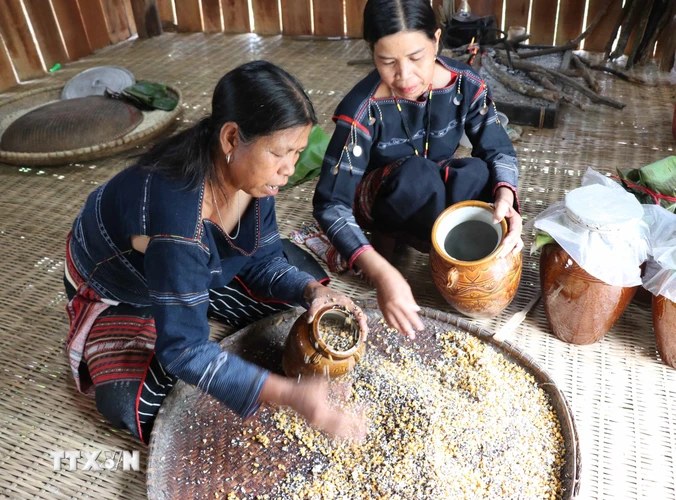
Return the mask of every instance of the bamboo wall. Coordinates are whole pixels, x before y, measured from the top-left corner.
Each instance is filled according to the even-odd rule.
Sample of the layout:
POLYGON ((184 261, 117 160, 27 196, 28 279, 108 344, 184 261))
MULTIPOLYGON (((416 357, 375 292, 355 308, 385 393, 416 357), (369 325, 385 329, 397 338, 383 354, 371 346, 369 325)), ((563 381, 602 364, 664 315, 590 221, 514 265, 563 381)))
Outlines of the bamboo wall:
MULTIPOLYGON (((65 63, 89 54, 94 50, 125 40, 136 33, 130 0, 0 0, 0 90, 42 75, 57 63, 65 63)), ((362 13, 366 0, 156 0, 161 20, 176 24, 180 31, 273 34, 359 37, 361 33, 362 13)), ((514 25, 529 27, 531 44, 561 44, 577 36, 603 6, 607 0, 469 0, 472 11, 480 15, 496 14, 499 26, 508 27, 514 25)), ((598 27, 584 42, 586 50, 603 51, 622 6, 622 0, 616 0, 598 27)), ((444 0, 431 0, 437 10, 444 0)))

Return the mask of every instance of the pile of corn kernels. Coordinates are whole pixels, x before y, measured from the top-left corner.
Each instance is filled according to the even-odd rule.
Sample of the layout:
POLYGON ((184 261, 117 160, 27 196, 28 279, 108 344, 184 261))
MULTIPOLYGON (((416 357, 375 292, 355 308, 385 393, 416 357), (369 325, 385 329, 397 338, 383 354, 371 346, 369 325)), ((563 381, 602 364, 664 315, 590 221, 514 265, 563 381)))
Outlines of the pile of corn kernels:
POLYGON ((452 332, 437 335, 444 354, 435 361, 426 360, 413 349, 402 347, 388 350, 388 357, 369 352, 353 372, 345 377, 352 384, 351 395, 340 404, 349 407, 365 407, 370 423, 367 437, 360 445, 333 440, 309 427, 292 410, 280 409, 273 416, 276 425, 288 439, 297 442, 305 459, 303 469, 290 471, 271 498, 326 500, 369 498, 398 499, 479 499, 500 498, 556 500, 562 495, 561 472, 565 450, 558 420, 546 394, 539 388, 531 375, 473 336, 462 332, 452 332))

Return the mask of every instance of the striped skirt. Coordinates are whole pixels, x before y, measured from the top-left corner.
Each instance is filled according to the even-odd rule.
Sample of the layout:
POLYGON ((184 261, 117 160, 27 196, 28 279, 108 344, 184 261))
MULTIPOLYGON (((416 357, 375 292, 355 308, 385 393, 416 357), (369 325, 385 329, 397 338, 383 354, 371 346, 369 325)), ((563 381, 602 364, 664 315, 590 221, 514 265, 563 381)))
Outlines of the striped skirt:
MULTIPOLYGON (((104 300, 86 284, 73 265, 67 244, 65 285, 69 300, 67 310, 71 326, 66 341, 66 349, 74 380, 79 391, 95 398, 97 409, 115 428, 128 430, 145 444, 148 443, 154 420, 164 399, 177 380, 165 371, 154 355, 156 330, 150 307, 138 307, 104 300)), ((239 279, 235 278, 227 287, 210 290, 209 316, 230 326, 239 328, 280 311, 290 308, 288 304, 278 301, 265 301, 255 298, 239 279)))

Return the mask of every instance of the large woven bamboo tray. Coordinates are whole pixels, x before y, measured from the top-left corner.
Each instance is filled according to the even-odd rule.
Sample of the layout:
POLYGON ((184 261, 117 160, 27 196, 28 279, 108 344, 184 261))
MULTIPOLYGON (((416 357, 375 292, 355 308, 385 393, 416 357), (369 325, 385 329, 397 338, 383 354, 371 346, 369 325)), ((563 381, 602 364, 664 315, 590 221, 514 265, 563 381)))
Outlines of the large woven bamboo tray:
MULTIPOLYGON (((283 452, 281 435, 269 417, 276 409, 264 405, 253 418, 244 423, 220 403, 192 386, 179 382, 162 405, 151 438, 147 469, 147 487, 149 500, 165 500, 181 498, 199 499, 227 498, 227 492, 243 486, 248 494, 269 494, 278 482, 283 480, 286 472, 277 466, 282 463, 288 470, 299 470, 294 467, 302 458, 292 445, 283 452), (231 445, 250 430, 266 434, 270 439, 269 447, 251 446, 247 449, 231 445), (252 475, 254 460, 259 462, 258 474, 252 475)), ((577 431, 572 413, 564 396, 547 373, 528 356, 511 343, 494 340, 491 332, 456 316, 426 308, 420 313, 426 328, 415 341, 417 351, 427 354, 435 351, 436 344, 434 332, 461 330, 476 336, 510 360, 526 369, 548 395, 559 419, 566 449, 562 480, 564 491, 562 498, 568 500, 576 497, 579 487, 581 462, 577 431)), ((221 344, 226 350, 237 353, 247 359, 281 374, 281 356, 285 340, 291 326, 302 311, 298 309, 284 312, 257 322, 224 339, 221 344)), ((369 300, 362 304, 369 320, 371 349, 384 350, 384 342, 378 339, 379 332, 386 338, 385 327, 379 321, 382 317, 375 301, 369 300)))
MULTIPOLYGON (((178 88, 171 86, 166 87, 177 96, 178 103, 175 109, 169 112, 157 110, 143 112, 144 119, 136 128, 127 134, 113 141, 97 144, 77 149, 42 153, 22 153, 0 150, 0 163, 23 166, 54 166, 97 159, 110 156, 149 142, 172 125, 182 109, 182 95, 178 88)), ((60 84, 21 93, 0 103, 0 138, 5 129, 18 118, 31 111, 46 104, 60 100, 63 86, 60 84)))

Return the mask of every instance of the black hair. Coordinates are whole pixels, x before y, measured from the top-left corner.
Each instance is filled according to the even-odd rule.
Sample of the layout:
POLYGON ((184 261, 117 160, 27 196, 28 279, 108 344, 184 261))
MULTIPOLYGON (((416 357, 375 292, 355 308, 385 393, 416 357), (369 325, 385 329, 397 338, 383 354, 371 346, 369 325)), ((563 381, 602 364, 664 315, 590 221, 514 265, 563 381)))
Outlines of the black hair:
POLYGON ((434 11, 428 0, 368 0, 364 10, 363 19, 363 37, 372 49, 376 43, 383 37, 405 31, 422 31, 430 40, 435 41, 435 33, 438 27, 434 11))
POLYGON ((172 179, 186 180, 192 188, 198 188, 205 179, 220 185, 220 178, 214 161, 217 147, 220 147, 220 131, 225 123, 232 122, 238 124, 240 140, 246 144, 275 132, 299 126, 316 125, 318 121, 311 102, 297 79, 279 67, 269 62, 260 60, 244 64, 226 73, 219 81, 215 88, 212 99, 212 113, 192 127, 162 141, 140 157, 139 165, 162 173, 172 179))

